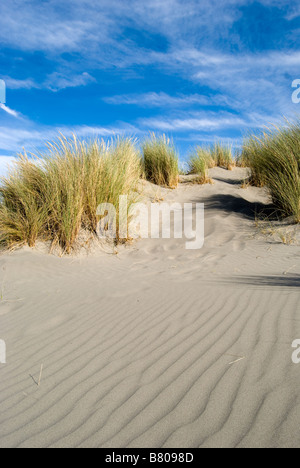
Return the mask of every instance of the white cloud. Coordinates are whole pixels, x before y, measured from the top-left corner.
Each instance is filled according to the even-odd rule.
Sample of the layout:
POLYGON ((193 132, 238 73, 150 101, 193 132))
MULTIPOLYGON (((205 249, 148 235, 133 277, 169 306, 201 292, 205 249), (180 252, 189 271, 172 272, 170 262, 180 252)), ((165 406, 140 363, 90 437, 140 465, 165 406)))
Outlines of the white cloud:
MULTIPOLYGON (((97 64, 103 67, 122 67, 140 63, 151 63, 165 55, 158 53, 148 45, 141 46, 143 37, 152 39, 157 34, 159 39, 166 41, 167 57, 177 52, 180 62, 191 63, 195 60, 205 66, 224 63, 223 46, 229 38, 232 45, 240 46, 241 40, 238 33, 232 34, 232 26, 242 15, 241 8, 255 2, 251 0, 193 0, 149 0, 145 2, 138 0, 127 2, 120 0, 102 0, 98 2, 91 0, 72 0, 72 7, 66 2, 59 0, 38 1, 11 0, 0 4, 0 42, 6 46, 26 51, 43 51, 54 60, 60 62, 61 54, 71 52, 80 53, 80 62, 97 64), (138 32, 137 39, 131 38, 129 31, 138 32), (213 52, 219 49, 219 54, 204 53, 206 51, 213 52)), ((257 0, 258 3, 283 9, 286 18, 298 16, 299 8, 295 3, 282 0, 257 0)))
POLYGON ((144 127, 161 131, 171 132, 194 131, 213 131, 217 129, 234 128, 245 125, 245 121, 237 116, 207 113, 203 113, 202 115, 192 117, 184 116, 180 118, 169 119, 159 118, 142 119, 140 122, 144 127))
POLYGON ((43 51, 58 60, 61 53, 72 52, 81 53, 81 61, 91 61, 105 67, 115 66, 122 67, 131 63, 147 63, 155 57, 151 52, 151 46, 141 47, 138 42, 128 36, 128 30, 143 32, 145 37, 159 35, 168 41, 169 49, 176 48, 182 49, 184 44, 205 43, 216 39, 216 28, 223 36, 240 16, 239 8, 246 4, 248 0, 225 0, 221 2, 214 0, 187 0, 183 2, 179 0, 149 0, 145 2, 134 0, 127 2, 120 0, 102 0, 98 3, 91 0, 73 0, 70 8, 68 2, 58 0, 49 0, 45 2, 34 0, 27 2, 20 0, 10 0, 10 2, 0 2, 0 42, 5 45, 25 51, 43 51))
POLYGON ((97 81, 89 73, 85 72, 80 75, 74 75, 69 76, 56 72, 52 73, 54 74, 49 75, 44 85, 44 86, 53 91, 58 91, 63 89, 76 87, 85 86, 91 83, 97 81))
POLYGON ((190 95, 185 95, 181 94, 173 96, 162 92, 158 93, 154 92, 148 92, 150 93, 138 94, 117 95, 103 98, 103 100, 109 104, 116 105, 134 105, 144 107, 175 107, 188 106, 196 104, 200 106, 204 106, 221 105, 225 104, 225 99, 222 95, 208 96, 196 94, 190 95))
POLYGON ((8 3, 2 3, 0 6, 1 20, 0 39, 3 44, 12 46, 25 51, 44 51, 48 52, 57 51, 63 52, 69 50, 74 50, 79 49, 81 44, 89 30, 89 25, 79 18, 71 19, 59 12, 59 2, 55 1, 43 2, 34 1, 25 3, 21 0, 12 0, 8 3))
POLYGON ((194 81, 199 83, 200 86, 206 86, 227 97, 229 107, 244 115, 251 113, 255 109, 259 114, 267 114, 270 120, 277 118, 280 115, 292 115, 298 110, 292 103, 291 97, 292 93, 291 86, 294 79, 299 77, 299 72, 300 54, 297 52, 289 53, 267 52, 269 53, 238 55, 240 54, 224 55, 223 60, 226 62, 226 66, 220 65, 203 65, 196 63, 191 68, 194 81))
POLYGON ((46 142, 55 140, 62 134, 67 137, 72 137, 73 134, 81 138, 91 138, 100 137, 107 138, 124 133, 132 135, 139 133, 140 130, 131 125, 124 124, 119 126, 111 127, 94 127, 83 125, 69 127, 65 126, 57 127, 40 126, 29 123, 28 128, 19 128, 4 126, 0 126, 0 151, 4 151, 17 153, 21 152, 24 147, 26 151, 33 152, 37 152, 41 149, 45 149, 46 142))
MULTIPOLYGON (((137 128, 131 127, 134 132, 150 127, 167 131, 196 131, 253 126, 260 126, 263 118, 274 121, 281 114, 289 115, 298 110, 291 102, 291 82, 299 77, 300 53, 293 44, 291 52, 265 52, 258 54, 250 53, 238 33, 232 34, 234 24, 241 16, 241 7, 249 5, 253 0, 185 0, 151 0, 144 2, 137 0, 102 0, 98 3, 91 0, 72 0, 72 7, 60 0, 37 1, 11 0, 0 4, 0 41, 4 46, 30 53, 42 52, 50 70, 47 76, 37 81, 35 77, 21 79, 7 77, 7 87, 13 89, 24 89, 45 88, 54 91, 72 87, 85 86, 93 82, 97 70, 106 69, 124 73, 144 73, 147 66, 160 73, 166 73, 193 83, 193 90, 198 86, 199 90, 190 95, 178 94, 172 96, 164 92, 155 92, 107 97, 105 101, 113 105, 120 104, 135 105, 158 109, 164 107, 165 113, 155 118, 138 121, 137 128), (203 113, 202 115, 178 114, 178 107, 198 105, 227 106, 233 115, 203 113), (68 69, 69 58, 72 57, 72 67, 68 69), (203 88, 207 90, 207 95, 203 97, 203 88)), ((25 144, 39 144, 42 140, 55 137, 58 129, 32 125, 32 129, 9 129, 7 134, 0 128, 0 147, 18 149, 25 144)), ((262 4, 281 8, 285 17, 291 20, 299 15, 299 6, 283 0, 259 0, 262 4)), ((114 132, 111 128, 92 128, 83 126, 76 129, 84 135, 98 131, 108 136, 114 132)), ((6 111, 17 117, 17 113, 7 107, 6 111)))
POLYGON ((40 87, 34 80, 30 79, 20 80, 9 77, 5 76, 7 77, 3 77, 4 80, 6 84, 6 87, 10 89, 37 89, 40 87))
POLYGON ((1 109, 10 115, 16 118, 19 118, 20 116, 18 112, 14 110, 3 104, 0 104, 0 109, 1 109))
POLYGON ((48 89, 55 92, 63 89, 77 87, 81 86, 85 86, 96 81, 89 73, 85 72, 78 74, 71 74, 69 71, 65 73, 61 72, 54 72, 48 75, 44 81, 39 84, 30 78, 23 80, 19 80, 14 78, 8 77, 3 77, 6 84, 7 89, 25 89, 29 90, 34 89, 48 89))

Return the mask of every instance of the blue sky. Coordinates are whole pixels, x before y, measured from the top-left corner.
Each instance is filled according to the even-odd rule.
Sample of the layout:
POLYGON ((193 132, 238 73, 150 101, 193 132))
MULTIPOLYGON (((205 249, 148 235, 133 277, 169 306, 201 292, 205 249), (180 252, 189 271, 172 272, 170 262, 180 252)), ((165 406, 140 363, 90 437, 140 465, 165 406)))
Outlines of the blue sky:
POLYGON ((195 144, 213 142, 217 137, 238 145, 246 132, 280 120, 281 116, 294 117, 300 107, 292 103, 292 82, 300 77, 300 3, 295 1, 269 0, 252 1, 248 0, 97 0, 11 0, 0 3, 0 78, 5 80, 7 87, 7 103, 0 108, 0 167, 24 147, 29 151, 41 148, 44 141, 55 138, 60 131, 69 136, 74 132, 84 139, 96 135, 107 138, 116 133, 124 133, 141 138, 150 131, 165 133, 173 137, 183 160, 195 144))

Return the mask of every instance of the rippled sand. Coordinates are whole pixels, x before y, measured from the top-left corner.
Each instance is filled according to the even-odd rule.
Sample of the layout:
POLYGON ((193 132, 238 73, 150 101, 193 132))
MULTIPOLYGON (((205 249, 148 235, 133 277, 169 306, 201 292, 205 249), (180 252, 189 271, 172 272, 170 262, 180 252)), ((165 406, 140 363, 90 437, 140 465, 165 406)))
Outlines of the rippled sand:
POLYGON ((26 249, 0 257, 0 279, 2 294, 0 305, 0 337, 7 343, 7 365, 0 365, 0 447, 188 447, 296 447, 300 445, 300 367, 292 363, 292 341, 300 338, 300 251, 297 245, 288 246, 255 233, 255 206, 268 203, 265 191, 255 188, 241 189, 240 184, 245 174, 240 168, 232 172, 217 169, 212 172, 214 185, 201 186, 182 183, 176 191, 161 190, 165 201, 206 202, 205 247, 199 251, 186 251, 184 240, 142 240, 120 250, 118 255, 104 254, 73 258, 61 258, 26 249), (41 385, 37 386, 41 365, 43 369, 41 385))

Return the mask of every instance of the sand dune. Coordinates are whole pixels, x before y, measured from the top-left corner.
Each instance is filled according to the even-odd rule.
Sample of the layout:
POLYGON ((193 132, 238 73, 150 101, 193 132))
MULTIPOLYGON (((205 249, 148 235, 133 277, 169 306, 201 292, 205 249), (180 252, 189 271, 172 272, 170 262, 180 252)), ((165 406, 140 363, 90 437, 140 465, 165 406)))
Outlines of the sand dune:
POLYGON ((162 190, 160 194, 167 201, 204 201, 206 205, 205 247, 201 250, 186 251, 183 239, 159 240, 141 240, 120 249, 118 255, 105 254, 60 258, 27 249, 0 256, 0 278, 2 293, 0 308, 0 336, 7 344, 7 365, 0 365, 0 447, 187 447, 297 447, 300 443, 300 367, 292 363, 292 342, 300 337, 300 253, 298 245, 288 246, 255 233, 255 209, 269 203, 265 190, 254 188, 240 189, 246 171, 239 169, 231 172, 216 168, 212 173, 214 185, 201 186, 182 183, 176 191, 162 190), (41 385, 37 386, 41 365, 43 369, 41 385))

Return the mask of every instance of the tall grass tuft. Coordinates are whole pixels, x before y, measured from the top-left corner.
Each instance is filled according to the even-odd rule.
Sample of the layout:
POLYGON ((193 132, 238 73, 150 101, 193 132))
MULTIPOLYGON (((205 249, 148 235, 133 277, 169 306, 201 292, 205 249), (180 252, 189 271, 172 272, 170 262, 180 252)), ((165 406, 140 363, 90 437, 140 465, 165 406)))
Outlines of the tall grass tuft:
POLYGON ((198 174, 199 178, 198 182, 201 184, 212 182, 208 177, 208 170, 217 166, 222 167, 231 171, 235 165, 232 152, 232 148, 223 144, 217 141, 213 146, 205 147, 197 146, 194 151, 190 157, 189 162, 189 170, 190 174, 198 174))
POLYGON ((258 136, 253 135, 249 137, 244 141, 243 156, 251 169, 252 173, 252 180, 255 185, 261 186, 265 185, 269 188, 274 204, 281 215, 294 217, 295 222, 300 223, 300 122, 288 123, 284 126, 268 129, 258 136))
POLYGON ((234 157, 233 156, 232 147, 224 144, 220 142, 216 142, 212 145, 207 147, 200 146, 196 147, 191 157, 189 162, 190 172, 193 173, 198 172, 203 171, 204 165, 209 169, 216 167, 221 167, 230 170, 232 170, 235 165, 234 157))
POLYGON ((143 158, 145 178, 154 184, 173 188, 177 187, 179 179, 179 163, 177 154, 172 142, 164 135, 158 138, 155 134, 152 134, 150 138, 143 143, 143 158))
POLYGON ((209 149, 201 148, 203 147, 198 146, 195 150, 190 157, 188 164, 189 168, 189 174, 197 174, 197 182, 200 184, 204 184, 212 181, 208 178, 208 169, 214 167, 215 163, 212 157, 209 149))
POLYGON ((75 137, 74 140, 68 140, 62 136, 56 144, 49 144, 50 154, 44 159, 45 183, 43 188, 46 196, 49 213, 49 228, 52 240, 54 244, 60 244, 63 249, 68 253, 70 253, 79 235, 84 207, 83 203, 84 197, 83 186, 84 188, 84 157, 81 150, 81 146, 75 137))
MULTIPOLYGON (((132 204, 136 202, 138 197, 137 190, 138 183, 142 174, 142 167, 140 155, 136 148, 136 141, 129 138, 118 138, 112 139, 106 155, 103 160, 103 168, 101 178, 101 184, 97 196, 97 203, 110 203, 115 206, 117 213, 117 231, 118 233, 120 215, 119 196, 124 195, 128 196, 127 215, 129 214, 132 204)), ((93 225, 93 230, 96 224, 93 225)))
POLYGON ((230 145, 226 145, 220 142, 216 142, 213 146, 210 151, 212 160, 213 160, 216 166, 224 168, 228 170, 232 170, 235 164, 232 151, 232 147, 230 145))
POLYGON ((29 161, 26 154, 21 156, 8 177, 2 178, 2 182, 0 188, 0 244, 6 248, 11 249, 21 245, 27 244, 32 248, 39 237, 45 237, 47 229, 48 217, 48 209, 43 188, 44 182, 44 174, 41 168, 29 161))
POLYGON ((85 147, 81 150, 84 155, 85 177, 83 186, 84 196, 84 207, 83 222, 86 228, 93 232, 96 232, 98 220, 96 213, 98 206, 103 203, 111 203, 117 208, 117 222, 118 224, 119 206, 119 199, 120 195, 127 195, 129 208, 136 200, 136 190, 138 181, 141 176, 142 169, 140 157, 136 148, 136 141, 129 138, 124 139, 117 137, 108 143, 95 141, 87 148, 85 147))
POLYGON ((27 243, 32 248, 38 239, 50 239, 53 245, 59 244, 66 253, 70 253, 76 246, 77 239, 82 228, 95 233, 97 228, 97 207, 102 203, 113 203, 119 217, 119 195, 128 195, 128 210, 136 197, 135 190, 141 174, 141 161, 135 146, 135 142, 130 139, 116 139, 107 144, 98 140, 88 143, 79 141, 75 136, 71 141, 62 136, 57 142, 48 144, 48 154, 44 157, 36 157, 36 161, 32 162, 26 155, 21 156, 7 178, 3 179, 0 188, 0 242, 10 249, 27 243))
POLYGON ((240 155, 238 163, 240 167, 249 168, 251 169, 251 173, 250 184, 259 187, 263 187, 265 184, 264 176, 261 170, 260 158, 259 156, 261 153, 261 144, 258 138, 254 135, 251 135, 244 139, 242 151, 240 155))

